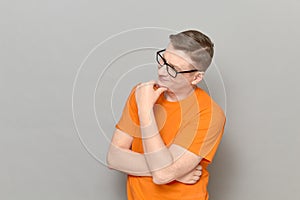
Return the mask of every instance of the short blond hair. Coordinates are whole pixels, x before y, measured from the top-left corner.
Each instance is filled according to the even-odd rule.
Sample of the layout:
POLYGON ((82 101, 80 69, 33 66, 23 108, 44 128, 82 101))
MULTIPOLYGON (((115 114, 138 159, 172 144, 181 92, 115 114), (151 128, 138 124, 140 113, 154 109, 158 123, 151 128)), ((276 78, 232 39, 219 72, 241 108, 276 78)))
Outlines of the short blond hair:
POLYGON ((206 71, 207 69, 210 65, 211 64, 214 52, 214 45, 208 36, 196 30, 187 30, 173 35, 173 34, 169 36, 171 44, 175 49, 184 51, 196 64, 198 66, 194 66, 199 70, 202 71, 206 71))

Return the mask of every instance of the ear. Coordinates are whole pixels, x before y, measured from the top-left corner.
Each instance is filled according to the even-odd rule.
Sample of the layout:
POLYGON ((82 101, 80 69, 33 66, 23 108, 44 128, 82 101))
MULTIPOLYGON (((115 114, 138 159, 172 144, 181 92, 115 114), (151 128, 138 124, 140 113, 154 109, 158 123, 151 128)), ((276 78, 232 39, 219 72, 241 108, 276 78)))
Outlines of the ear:
POLYGON ((196 85, 197 84, 202 80, 204 76, 204 72, 197 72, 194 76, 194 78, 192 82, 191 83, 192 85, 196 85))

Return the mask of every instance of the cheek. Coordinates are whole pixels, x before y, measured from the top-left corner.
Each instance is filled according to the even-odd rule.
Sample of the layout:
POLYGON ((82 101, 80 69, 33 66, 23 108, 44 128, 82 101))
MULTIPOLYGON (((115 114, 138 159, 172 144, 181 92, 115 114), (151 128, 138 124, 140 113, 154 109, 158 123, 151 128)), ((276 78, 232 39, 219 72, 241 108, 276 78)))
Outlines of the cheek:
POLYGON ((177 77, 176 77, 175 81, 177 82, 175 83, 182 85, 183 86, 190 85, 190 78, 188 77, 186 77, 182 75, 177 77))
POLYGON ((181 75, 179 75, 175 78, 169 77, 168 81, 162 83, 166 86, 172 90, 174 90, 175 88, 175 90, 188 87, 190 85, 191 85, 189 78, 181 75))

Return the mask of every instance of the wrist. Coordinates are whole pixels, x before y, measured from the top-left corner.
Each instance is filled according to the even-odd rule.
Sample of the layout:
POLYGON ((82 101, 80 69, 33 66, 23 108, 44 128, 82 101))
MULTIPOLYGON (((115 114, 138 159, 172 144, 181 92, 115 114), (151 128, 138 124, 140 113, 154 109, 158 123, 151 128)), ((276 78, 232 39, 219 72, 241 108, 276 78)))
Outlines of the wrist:
POLYGON ((152 122, 152 116, 153 110, 151 109, 141 109, 143 110, 139 110, 138 113, 140 122, 140 126, 143 127, 149 126, 152 122))

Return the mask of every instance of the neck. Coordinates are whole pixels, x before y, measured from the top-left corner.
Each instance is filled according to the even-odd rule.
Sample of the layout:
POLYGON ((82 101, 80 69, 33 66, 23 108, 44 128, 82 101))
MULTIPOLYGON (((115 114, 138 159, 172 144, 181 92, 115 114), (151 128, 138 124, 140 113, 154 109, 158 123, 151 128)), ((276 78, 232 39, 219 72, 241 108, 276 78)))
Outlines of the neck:
POLYGON ((169 101, 173 102, 180 101, 186 98, 193 93, 196 87, 197 86, 193 86, 188 89, 181 92, 176 92, 176 93, 172 91, 167 91, 164 93, 165 97, 165 99, 167 99, 169 101))

